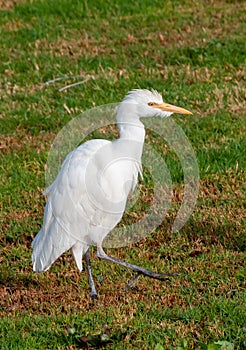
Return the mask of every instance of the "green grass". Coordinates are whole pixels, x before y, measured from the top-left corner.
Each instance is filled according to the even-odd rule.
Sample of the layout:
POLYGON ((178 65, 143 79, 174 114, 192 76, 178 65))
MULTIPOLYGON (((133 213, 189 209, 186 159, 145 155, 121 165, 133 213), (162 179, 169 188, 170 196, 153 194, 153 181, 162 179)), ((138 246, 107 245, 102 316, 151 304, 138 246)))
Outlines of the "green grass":
MULTIPOLYGON (((0 132, 1 172, 0 301, 0 349, 75 349, 79 348, 138 349, 223 349, 215 342, 226 341, 238 349, 246 348, 245 249, 245 170, 246 166, 245 143, 245 3, 241 1, 136 1, 57 1, 39 0, 0 2, 0 132), (189 220, 179 233, 172 233, 171 228, 181 203, 183 190, 183 174, 177 155, 168 145, 164 147, 159 136, 148 130, 148 141, 164 157, 174 183, 174 199, 168 215, 155 232, 145 240, 130 247, 112 250, 112 255, 147 267, 164 271, 182 271, 181 276, 166 282, 151 281, 141 278, 128 294, 124 290, 125 283, 130 280, 131 274, 123 268, 92 259, 100 298, 95 305, 90 301, 86 274, 77 271, 70 254, 64 254, 46 274, 37 275, 32 272, 31 259, 31 241, 41 226, 44 204, 42 193, 45 184, 44 169, 51 143, 62 127, 81 112, 93 107, 120 101, 131 88, 156 88, 167 102, 185 107, 193 112, 193 116, 185 117, 173 116, 192 144, 199 165, 201 181, 197 205, 189 220), (91 76, 88 82, 63 92, 58 91, 60 87, 76 81, 72 79, 44 86, 45 82, 56 77, 80 74, 91 76)), ((138 202, 134 208, 145 211, 151 190, 144 188, 151 181, 147 170, 142 195, 143 203, 138 202)), ((133 220, 138 214, 130 211, 123 220, 133 220)), ((118 135, 114 129, 106 133, 110 137, 118 135)))

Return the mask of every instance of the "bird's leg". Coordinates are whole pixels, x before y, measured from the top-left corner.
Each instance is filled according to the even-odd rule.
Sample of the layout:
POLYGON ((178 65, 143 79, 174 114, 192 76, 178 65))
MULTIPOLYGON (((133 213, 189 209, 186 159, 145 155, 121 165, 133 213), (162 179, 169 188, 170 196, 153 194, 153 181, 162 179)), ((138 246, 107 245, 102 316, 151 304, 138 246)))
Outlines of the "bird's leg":
POLYGON ((88 274, 88 279, 90 287, 90 295, 93 301, 97 299, 97 294, 93 277, 92 272, 92 270, 90 260, 90 249, 89 247, 84 256, 85 258, 88 274))
POLYGON ((180 274, 176 273, 162 273, 151 271, 137 265, 134 265, 113 257, 106 254, 101 246, 97 246, 97 256, 102 259, 121 265, 132 270, 138 274, 129 282, 129 284, 125 287, 128 289, 130 288, 141 274, 149 277, 155 279, 161 280, 165 280, 169 277, 177 276, 180 274))

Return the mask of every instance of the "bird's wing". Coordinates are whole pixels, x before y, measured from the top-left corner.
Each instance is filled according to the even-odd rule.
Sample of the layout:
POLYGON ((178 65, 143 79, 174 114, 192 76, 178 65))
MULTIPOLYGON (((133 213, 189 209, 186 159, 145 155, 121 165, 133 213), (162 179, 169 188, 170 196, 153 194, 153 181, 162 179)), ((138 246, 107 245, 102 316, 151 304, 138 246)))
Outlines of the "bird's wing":
MULTIPOLYGON (((94 154, 102 147, 110 142, 106 140, 92 140, 85 143, 70 153, 66 158, 56 179, 46 192, 49 196, 46 205, 44 214, 43 225, 33 242, 33 251, 32 258, 34 271, 46 271, 56 259, 63 253, 74 246, 79 242, 84 248, 84 252, 88 249, 89 245, 93 243, 91 233, 91 229, 94 225, 96 231, 97 222, 100 223, 100 216, 97 217, 96 209, 88 198, 88 192, 86 184, 88 177, 86 173, 88 165, 94 154)), ((75 259, 80 270, 83 266, 75 259)))

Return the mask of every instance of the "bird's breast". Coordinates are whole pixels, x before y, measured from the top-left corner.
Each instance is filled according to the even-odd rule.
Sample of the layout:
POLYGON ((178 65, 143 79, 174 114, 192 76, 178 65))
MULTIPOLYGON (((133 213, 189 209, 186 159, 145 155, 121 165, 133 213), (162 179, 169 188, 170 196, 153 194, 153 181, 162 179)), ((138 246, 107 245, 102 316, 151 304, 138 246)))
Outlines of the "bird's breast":
POLYGON ((94 157, 88 164, 86 171, 86 186, 89 196, 105 211, 117 213, 120 213, 124 211, 128 195, 132 189, 136 186, 139 170, 140 169, 138 157, 133 154, 132 149, 128 148, 133 144, 123 143, 110 143, 101 148, 94 157))

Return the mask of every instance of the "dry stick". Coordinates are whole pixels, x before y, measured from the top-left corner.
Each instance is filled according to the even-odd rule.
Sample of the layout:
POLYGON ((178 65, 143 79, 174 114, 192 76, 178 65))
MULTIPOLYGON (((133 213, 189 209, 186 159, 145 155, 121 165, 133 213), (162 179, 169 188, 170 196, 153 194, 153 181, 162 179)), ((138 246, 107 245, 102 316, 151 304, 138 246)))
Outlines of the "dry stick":
POLYGON ((59 77, 48 81, 43 84, 46 86, 52 83, 63 80, 74 79, 81 78, 85 78, 85 76, 83 75, 72 75, 74 76, 69 76, 59 77))
POLYGON ((87 76, 89 77, 87 77, 82 81, 71 84, 59 89, 60 93, 61 92, 65 90, 75 86, 78 85, 86 83, 91 77, 87 76))

